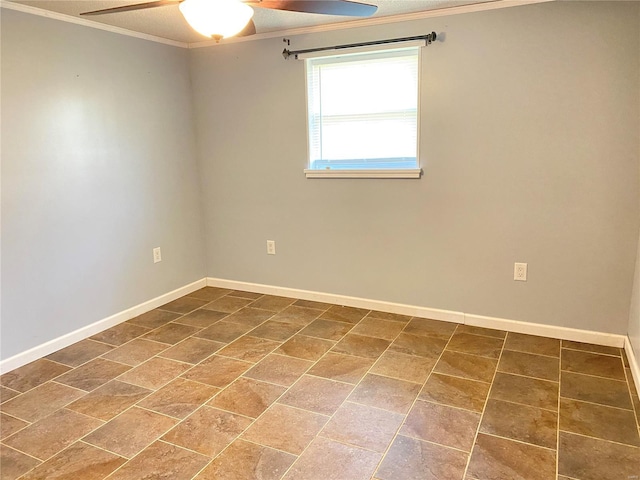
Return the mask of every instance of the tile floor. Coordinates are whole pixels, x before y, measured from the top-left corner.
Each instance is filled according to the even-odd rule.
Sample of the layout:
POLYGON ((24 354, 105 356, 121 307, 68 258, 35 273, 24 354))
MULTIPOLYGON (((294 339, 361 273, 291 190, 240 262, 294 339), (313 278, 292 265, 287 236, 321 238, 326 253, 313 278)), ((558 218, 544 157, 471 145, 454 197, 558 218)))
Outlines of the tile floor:
POLYGON ((1 479, 139 480, 226 479, 392 480, 411 479, 472 480, 624 480, 640 478, 639 400, 622 350, 306 301, 207 287, 0 377, 1 479))

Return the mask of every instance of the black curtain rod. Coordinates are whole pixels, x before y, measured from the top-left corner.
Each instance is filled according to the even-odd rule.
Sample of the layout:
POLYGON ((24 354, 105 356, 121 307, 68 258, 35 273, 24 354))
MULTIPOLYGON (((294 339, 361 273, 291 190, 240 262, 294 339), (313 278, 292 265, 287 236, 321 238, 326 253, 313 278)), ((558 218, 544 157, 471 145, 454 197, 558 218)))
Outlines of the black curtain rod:
MULTIPOLYGON (((429 44, 436 40, 436 33, 432 31, 432 33, 425 35, 401 38, 383 40, 359 43, 353 44, 332 46, 330 47, 323 47, 311 49, 292 51, 285 48, 282 53, 285 60, 293 55, 297 59, 299 54, 331 50, 337 50, 356 47, 375 45, 393 43, 417 40, 426 40, 427 44, 429 44)), ((288 43, 287 39, 283 40, 288 43)))

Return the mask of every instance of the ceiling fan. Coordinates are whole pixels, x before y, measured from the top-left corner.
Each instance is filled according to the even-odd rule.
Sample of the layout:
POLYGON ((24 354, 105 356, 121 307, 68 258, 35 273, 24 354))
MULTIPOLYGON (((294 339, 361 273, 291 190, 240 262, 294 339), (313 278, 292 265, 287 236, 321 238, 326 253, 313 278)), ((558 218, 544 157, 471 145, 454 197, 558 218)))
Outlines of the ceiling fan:
POLYGON ((378 6, 347 0, 157 0, 147 2, 86 12, 79 14, 86 16, 108 14, 147 9, 172 5, 179 5, 180 11, 192 28, 203 35, 213 38, 217 41, 223 38, 235 36, 248 36, 256 33, 256 27, 252 20, 253 12, 252 6, 270 9, 320 14, 362 17, 369 16, 376 12, 378 6))

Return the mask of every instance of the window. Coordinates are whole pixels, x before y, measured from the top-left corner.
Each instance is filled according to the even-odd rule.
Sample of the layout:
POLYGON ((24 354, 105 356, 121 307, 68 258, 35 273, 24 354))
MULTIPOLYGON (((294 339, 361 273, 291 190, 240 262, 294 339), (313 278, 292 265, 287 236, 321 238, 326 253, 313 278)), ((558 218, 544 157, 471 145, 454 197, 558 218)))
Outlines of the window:
POLYGON ((349 52, 338 55, 306 58, 309 159, 309 166, 305 172, 308 177, 388 177, 417 178, 421 175, 418 161, 419 49, 414 42, 411 46, 394 47, 384 50, 349 52))

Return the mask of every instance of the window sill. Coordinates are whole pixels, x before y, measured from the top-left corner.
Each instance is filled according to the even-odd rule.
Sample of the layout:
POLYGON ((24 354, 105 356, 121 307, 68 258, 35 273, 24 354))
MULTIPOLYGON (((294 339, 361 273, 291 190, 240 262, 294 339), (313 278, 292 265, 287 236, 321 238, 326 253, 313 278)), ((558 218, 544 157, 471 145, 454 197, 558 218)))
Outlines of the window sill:
POLYGON ((339 169, 333 170, 328 169, 324 170, 319 170, 305 169, 304 171, 306 178, 389 178, 412 179, 420 178, 422 173, 422 169, 383 170, 337 170, 339 169))

